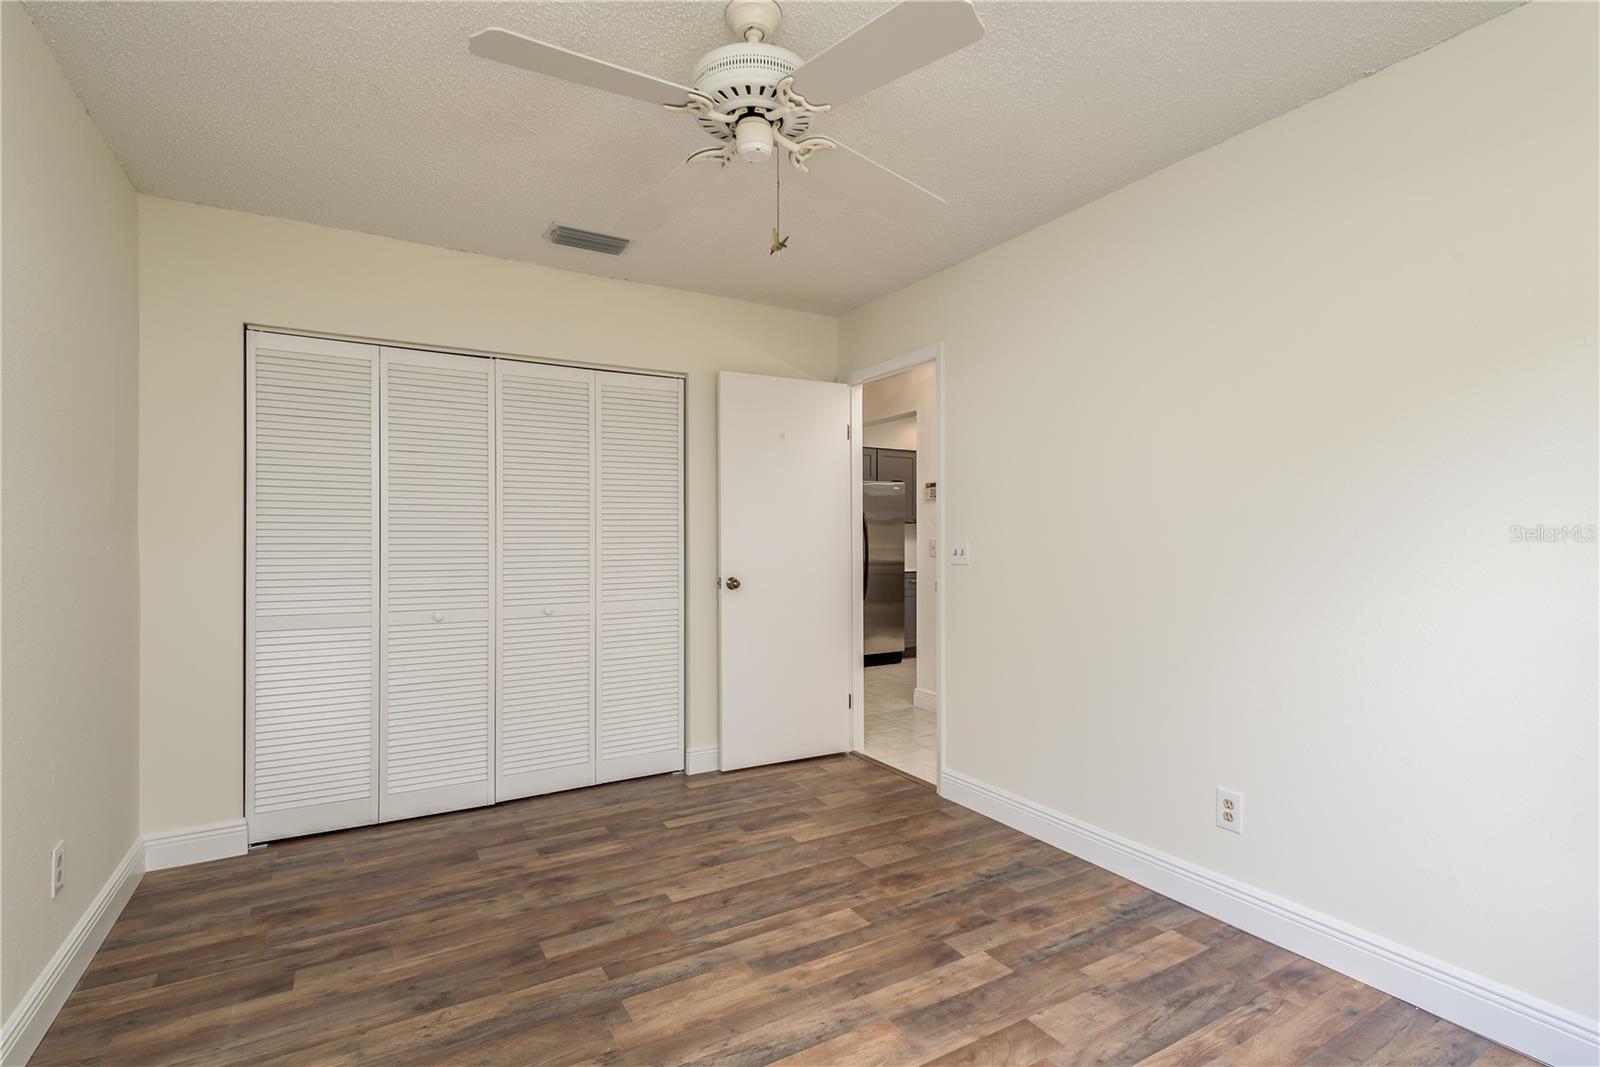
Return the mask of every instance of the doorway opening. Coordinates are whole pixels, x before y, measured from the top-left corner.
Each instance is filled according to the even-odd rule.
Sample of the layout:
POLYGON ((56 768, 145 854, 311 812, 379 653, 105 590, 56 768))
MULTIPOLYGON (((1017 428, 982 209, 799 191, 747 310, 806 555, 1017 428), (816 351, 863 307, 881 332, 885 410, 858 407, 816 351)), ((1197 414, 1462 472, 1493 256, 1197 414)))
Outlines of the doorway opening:
POLYGON ((860 713, 855 734, 857 752, 930 785, 938 784, 937 665, 937 542, 938 396, 937 363, 929 360, 871 378, 857 386, 861 486, 859 494, 862 590, 860 713))

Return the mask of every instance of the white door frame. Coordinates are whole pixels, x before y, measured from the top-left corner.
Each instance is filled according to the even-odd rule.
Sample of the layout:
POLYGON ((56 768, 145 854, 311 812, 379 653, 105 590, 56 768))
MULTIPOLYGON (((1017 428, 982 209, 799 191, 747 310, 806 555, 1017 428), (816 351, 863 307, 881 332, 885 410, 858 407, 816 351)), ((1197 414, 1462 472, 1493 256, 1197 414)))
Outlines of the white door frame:
MULTIPOLYGON (((935 715, 936 733, 935 788, 941 787, 945 760, 945 713, 948 706, 945 590, 946 552, 945 520, 948 500, 944 474, 946 460, 944 344, 939 342, 841 376, 838 380, 852 386, 851 417, 851 436, 858 452, 863 436, 862 407, 862 385, 931 361, 935 366, 938 455, 934 479, 938 491, 934 535, 937 551, 934 566, 936 685, 935 715)), ((852 749, 860 752, 864 744, 864 592, 859 581, 852 581, 852 749)), ((862 522, 862 474, 859 456, 852 465, 852 531, 860 531, 862 522)), ((865 565, 864 550, 858 535, 852 532, 852 575, 860 576, 865 565)), ((924 595, 919 581, 918 598, 924 595)), ((919 559, 919 573, 924 564, 919 559)))

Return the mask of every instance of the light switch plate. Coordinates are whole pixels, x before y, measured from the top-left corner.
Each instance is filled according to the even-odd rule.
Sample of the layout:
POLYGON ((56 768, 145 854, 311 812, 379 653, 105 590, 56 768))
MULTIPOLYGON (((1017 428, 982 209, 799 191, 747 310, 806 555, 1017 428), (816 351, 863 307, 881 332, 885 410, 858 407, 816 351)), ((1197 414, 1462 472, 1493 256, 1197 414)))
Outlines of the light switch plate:
POLYGON ((970 548, 968 539, 962 538, 955 538, 950 541, 950 557, 952 565, 959 566, 965 566, 970 564, 970 548))

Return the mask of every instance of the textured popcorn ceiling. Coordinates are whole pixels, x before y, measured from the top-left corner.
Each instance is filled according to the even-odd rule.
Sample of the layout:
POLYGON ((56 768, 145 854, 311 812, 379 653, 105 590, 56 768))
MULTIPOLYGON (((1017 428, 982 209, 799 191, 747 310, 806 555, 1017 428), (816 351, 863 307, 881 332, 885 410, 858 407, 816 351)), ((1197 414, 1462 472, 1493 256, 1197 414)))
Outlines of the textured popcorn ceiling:
MULTIPOLYGON (((700 54, 729 40, 718 3, 35 3, 27 8, 138 189, 157 196, 228 207, 571 269, 830 313, 843 311, 944 268, 1217 142, 1398 61, 1514 6, 1506 3, 1384 2, 1200 3, 979 3, 988 36, 976 45, 842 106, 814 125, 947 198, 951 206, 918 225, 897 225, 839 201, 792 172, 784 173, 783 220, 790 250, 769 258, 774 168, 708 169, 708 196, 615 259, 549 245, 541 236, 552 221, 603 231, 687 153, 712 143, 687 116, 477 59, 465 51, 468 34, 493 24, 683 83, 700 54)), ((810 56, 888 5, 791 0, 777 42, 810 56)))

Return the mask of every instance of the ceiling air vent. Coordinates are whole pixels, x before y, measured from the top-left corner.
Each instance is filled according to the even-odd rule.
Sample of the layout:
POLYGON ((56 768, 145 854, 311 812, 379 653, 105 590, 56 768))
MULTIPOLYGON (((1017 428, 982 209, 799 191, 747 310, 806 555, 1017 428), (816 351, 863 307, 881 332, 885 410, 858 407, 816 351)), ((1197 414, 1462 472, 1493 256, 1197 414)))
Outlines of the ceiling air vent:
POLYGON ((547 239, 554 244, 610 255, 620 255, 630 244, 629 239, 557 224, 553 224, 546 235, 547 239))

